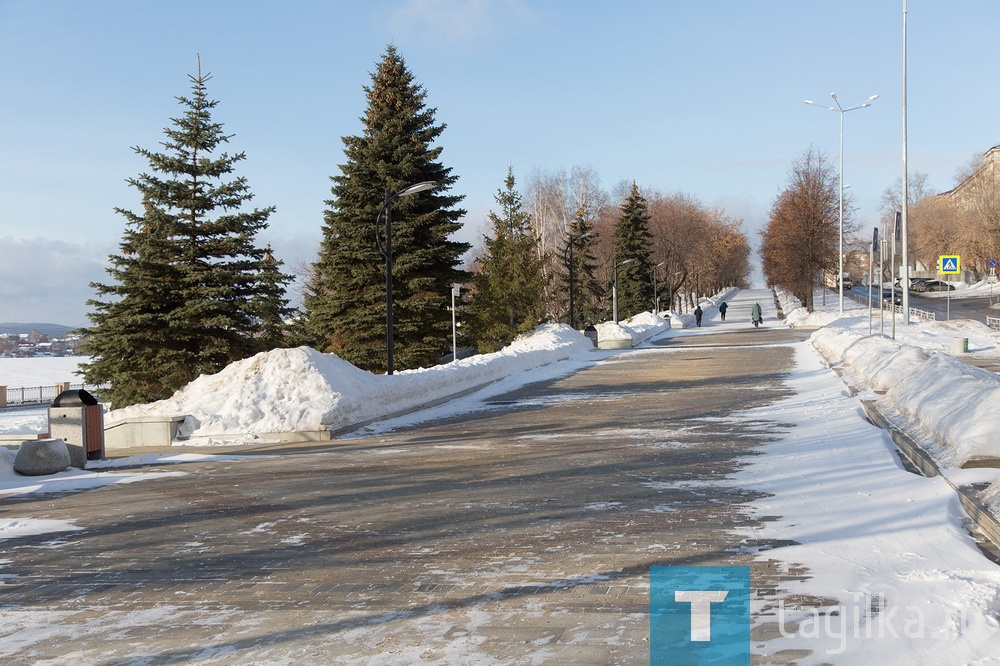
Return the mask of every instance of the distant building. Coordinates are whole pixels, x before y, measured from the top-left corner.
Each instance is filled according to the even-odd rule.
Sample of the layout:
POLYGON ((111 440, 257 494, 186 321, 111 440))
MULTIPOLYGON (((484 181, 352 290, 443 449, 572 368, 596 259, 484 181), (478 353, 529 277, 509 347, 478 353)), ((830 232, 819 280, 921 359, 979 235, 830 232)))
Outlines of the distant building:
POLYGON ((985 191, 995 191, 1000 182, 1000 145, 991 148, 983 154, 983 162, 975 172, 960 183, 955 188, 940 195, 949 199, 964 208, 971 207, 973 198, 978 196, 985 191))

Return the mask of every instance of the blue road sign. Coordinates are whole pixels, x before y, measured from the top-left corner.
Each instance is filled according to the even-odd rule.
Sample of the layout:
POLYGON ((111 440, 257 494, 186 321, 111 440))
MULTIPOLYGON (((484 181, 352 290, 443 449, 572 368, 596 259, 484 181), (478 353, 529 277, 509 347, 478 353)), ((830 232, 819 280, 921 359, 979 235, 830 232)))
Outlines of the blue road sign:
POLYGON ((961 272, 960 267, 960 255, 941 255, 939 258, 939 273, 943 275, 954 274, 958 274, 961 272))

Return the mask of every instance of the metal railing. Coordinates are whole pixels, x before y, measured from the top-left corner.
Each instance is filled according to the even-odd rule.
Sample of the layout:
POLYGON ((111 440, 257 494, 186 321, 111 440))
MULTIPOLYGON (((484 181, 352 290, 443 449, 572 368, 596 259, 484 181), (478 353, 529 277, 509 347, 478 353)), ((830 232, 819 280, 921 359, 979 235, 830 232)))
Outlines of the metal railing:
MULTIPOLYGON (((49 386, 6 388, 6 406, 42 404, 53 402, 61 386, 51 385, 49 386)), ((82 389, 95 394, 99 392, 104 385, 69 384, 69 390, 78 390, 82 389)))
POLYGON ((996 330, 1000 330, 1000 317, 995 317, 987 316, 986 321, 987 326, 992 329, 996 330))
MULTIPOLYGON (((933 312, 912 307, 909 309, 910 317, 926 321, 936 321, 936 314, 933 312)), ((903 305, 891 304, 886 301, 883 306, 886 311, 893 311, 899 314, 903 314, 903 305)), ((849 293, 850 298, 863 305, 868 305, 868 300, 867 293, 863 295, 849 293)), ((877 309, 878 307, 878 300, 876 298, 871 304, 877 309)))

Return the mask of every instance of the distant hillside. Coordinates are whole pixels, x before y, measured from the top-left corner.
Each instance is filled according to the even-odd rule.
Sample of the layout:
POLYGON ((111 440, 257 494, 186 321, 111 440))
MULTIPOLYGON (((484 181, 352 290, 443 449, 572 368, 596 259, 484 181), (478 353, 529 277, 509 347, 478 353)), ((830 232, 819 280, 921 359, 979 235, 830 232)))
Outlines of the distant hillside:
POLYGON ((23 334, 27 334, 34 330, 47 335, 50 337, 60 337, 65 335, 76 327, 47 323, 0 323, 0 334, 16 335, 23 334))

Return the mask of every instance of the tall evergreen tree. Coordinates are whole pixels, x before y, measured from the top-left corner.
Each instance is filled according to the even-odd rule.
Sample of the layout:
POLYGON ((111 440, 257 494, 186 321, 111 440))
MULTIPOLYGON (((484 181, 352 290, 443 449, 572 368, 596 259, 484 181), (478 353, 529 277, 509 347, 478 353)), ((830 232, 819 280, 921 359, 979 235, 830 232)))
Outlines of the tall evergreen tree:
POLYGON ((494 197, 501 211, 488 213, 492 226, 492 237, 484 237, 485 255, 477 260, 478 268, 473 278, 474 290, 468 309, 472 335, 480 352, 490 352, 498 350, 512 341, 517 335, 531 330, 541 322, 545 314, 544 273, 545 258, 539 255, 537 238, 531 226, 529 215, 523 210, 521 196, 516 190, 513 170, 509 167, 503 190, 499 189, 494 197))
POLYGON ((573 271, 573 314, 574 322, 567 322, 578 327, 595 324, 605 319, 600 305, 605 297, 605 292, 597 275, 598 265, 594 249, 599 240, 599 235, 594 230, 594 224, 582 203, 570 224, 563 250, 566 271, 563 276, 565 283, 563 291, 568 313, 569 291, 569 272, 573 271), (568 244, 574 237, 572 254, 568 244), (572 269, 570 269, 570 255, 572 255, 572 269))
POLYGON ((274 343, 274 336, 260 336, 263 316, 282 316, 288 312, 282 291, 291 278, 265 266, 265 250, 255 245, 256 234, 265 227, 274 207, 244 211, 243 207, 253 196, 244 177, 227 178, 246 154, 214 153, 231 138, 210 116, 217 102, 207 98, 206 83, 212 75, 202 75, 199 64, 198 76, 191 76, 193 96, 176 98, 187 109, 166 130, 163 154, 136 147, 135 152, 147 160, 152 171, 127 181, 142 194, 142 214, 118 208, 127 223, 120 246, 122 254, 109 256, 111 284, 92 283, 99 297, 88 302, 95 310, 88 316, 93 325, 83 331, 89 338, 86 350, 94 358, 83 366, 87 383, 110 383, 108 396, 115 407, 164 398, 201 374, 211 374, 274 343))
POLYGON ((401 369, 431 364, 450 349, 451 317, 449 312, 451 284, 465 282, 469 276, 459 268, 462 255, 470 245, 448 239, 459 227, 464 210, 454 208, 464 197, 446 194, 457 179, 440 161, 441 147, 431 146, 446 127, 434 122, 435 109, 426 107, 426 91, 418 84, 395 48, 389 45, 372 78, 372 86, 364 88, 368 100, 362 136, 344 136, 346 163, 341 166, 341 174, 331 178, 333 199, 326 202, 322 244, 305 299, 307 330, 313 344, 323 351, 335 353, 356 366, 376 372, 386 369, 384 259, 376 245, 377 224, 387 196, 417 182, 434 181, 434 189, 398 199, 392 204, 392 226, 395 365, 401 369))
POLYGON ((624 264, 618 268, 618 301, 619 319, 625 319, 652 308, 653 286, 651 281, 652 261, 652 235, 649 231, 650 218, 646 200, 642 197, 636 184, 633 182, 631 193, 621 206, 621 214, 614 230, 614 265, 624 264))

